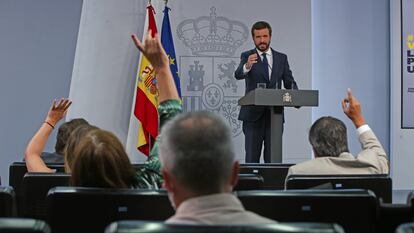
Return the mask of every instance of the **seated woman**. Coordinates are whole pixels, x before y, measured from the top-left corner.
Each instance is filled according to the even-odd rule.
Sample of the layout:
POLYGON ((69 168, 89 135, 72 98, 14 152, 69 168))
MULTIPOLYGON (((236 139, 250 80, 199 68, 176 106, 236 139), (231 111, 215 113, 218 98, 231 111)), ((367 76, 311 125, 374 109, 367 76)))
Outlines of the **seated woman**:
POLYGON ((77 131, 84 131, 83 135, 80 139, 78 144, 72 150, 69 143, 66 154, 72 153, 71 160, 67 160, 67 165, 71 172, 70 185, 74 186, 89 187, 114 188, 132 188, 137 186, 136 172, 127 155, 122 144, 116 136, 110 132, 98 128, 90 129, 79 128, 74 133, 77 131))

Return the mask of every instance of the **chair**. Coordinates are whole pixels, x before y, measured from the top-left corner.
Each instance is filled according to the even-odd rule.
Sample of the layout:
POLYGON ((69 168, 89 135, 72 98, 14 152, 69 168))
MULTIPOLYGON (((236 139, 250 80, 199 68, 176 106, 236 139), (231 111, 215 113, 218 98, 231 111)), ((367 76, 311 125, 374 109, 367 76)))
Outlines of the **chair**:
POLYGON ((397 231, 396 229, 395 233, 414 233, 414 223, 404 223, 397 227, 397 231))
POLYGON ((0 217, 13 217, 17 216, 17 211, 15 195, 13 188, 9 186, 0 186, 0 217))
POLYGON ((105 233, 179 233, 212 233, 210 232, 219 233, 340 233, 344 232, 340 226, 336 224, 306 223, 281 223, 269 224, 247 225, 228 225, 222 226, 214 225, 182 225, 168 224, 160 222, 149 222, 128 220, 130 221, 120 221, 110 224, 106 229, 105 233))
POLYGON ((25 217, 38 219, 45 220, 47 219, 47 195, 50 189, 59 186, 68 186, 69 182, 70 174, 64 173, 26 173, 23 178, 22 189, 22 199, 21 204, 23 205, 19 208, 22 209, 21 216, 25 217))
POLYGON ((294 164, 282 164, 274 163, 262 164, 250 163, 240 164, 240 173, 257 174, 263 177, 264 181, 263 189, 284 190, 285 181, 288 171, 289 167, 294 164))
POLYGON ((307 189, 311 188, 320 189, 326 189, 328 185, 332 189, 367 189, 373 191, 377 197, 382 199, 382 202, 388 203, 392 203, 392 179, 386 174, 374 175, 292 175, 287 178, 286 189, 307 189))
POLYGON ((374 226, 376 222, 378 211, 378 202, 374 193, 368 190, 290 190, 284 191, 262 190, 260 191, 241 191, 235 192, 238 197, 246 209, 266 217, 282 222, 316 222, 337 223, 341 225, 347 233, 358 232, 375 232, 374 226))
POLYGON ((50 233, 51 231, 49 225, 45 222, 41 220, 30 219, 24 218, 0 218, 0 232, 3 233, 50 233))
POLYGON ((410 204, 396 204, 384 203, 380 203, 379 210, 379 216, 377 224, 377 233, 394 233, 398 226, 403 223, 412 222, 413 218, 410 204))
MULTIPOLYGON (((12 186, 15 192, 16 196, 16 201, 18 208, 18 213, 19 217, 23 210, 19 208, 23 207, 21 202, 23 197, 22 190, 22 184, 24 175, 27 173, 26 163, 24 162, 13 162, 9 167, 9 186, 12 186)), ((58 173, 59 172, 64 172, 64 165, 62 164, 47 164, 48 167, 52 169, 56 169, 58 173)))
POLYGON ((174 214, 174 210, 171 205, 165 190, 145 190, 123 189, 86 188, 76 187, 57 187, 50 190, 48 194, 48 204, 49 208, 48 215, 48 221, 51 226, 53 232, 65 233, 66 232, 85 232, 92 233, 97 232, 101 233, 109 223, 119 220, 137 219, 142 220, 165 220, 174 214))
POLYGON ((237 185, 235 186, 233 190, 254 190, 263 189, 264 184, 264 180, 263 177, 257 174, 239 174, 238 181, 237 185))

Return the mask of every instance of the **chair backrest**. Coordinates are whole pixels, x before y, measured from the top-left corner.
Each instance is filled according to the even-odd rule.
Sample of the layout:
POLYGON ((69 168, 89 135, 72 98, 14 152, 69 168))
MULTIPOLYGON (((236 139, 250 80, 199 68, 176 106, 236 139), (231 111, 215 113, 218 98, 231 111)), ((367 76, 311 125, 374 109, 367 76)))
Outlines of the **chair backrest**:
POLYGON ((49 215, 48 220, 53 232, 65 233, 66 232, 87 232, 91 233, 98 232, 103 232, 106 226, 113 221, 133 219, 146 220, 165 220, 174 214, 174 210, 171 205, 165 190, 144 190, 122 189, 85 188, 77 187, 57 187, 50 190, 48 194, 49 215))
POLYGON ((272 163, 262 164, 250 163, 240 164, 240 173, 258 174, 263 177, 264 181, 263 189, 282 190, 284 189, 285 181, 289 168, 292 164, 284 164, 272 163))
MULTIPOLYGON (((12 186, 15 192, 16 196, 16 200, 18 208, 18 214, 22 213, 23 210, 19 208, 23 207, 22 206, 22 184, 24 175, 27 173, 26 163, 24 162, 13 162, 9 167, 9 186, 12 186)), ((64 172, 64 165, 62 164, 47 164, 48 168, 55 169, 59 172, 64 172)))
POLYGON ((15 194, 13 188, 9 186, 0 186, 0 217, 13 217, 17 216, 17 211, 15 194))
POLYGON ((241 191, 235 192, 238 197, 246 209, 266 217, 282 222, 315 222, 338 223, 349 233, 356 232, 375 232, 374 226, 376 222, 378 210, 378 202, 374 193, 368 190, 295 190, 279 191, 264 190, 260 191, 241 191))
POLYGON ((43 220, 47 220, 47 195, 50 189, 59 186, 68 186, 69 182, 70 174, 64 173, 26 173, 23 178, 22 191, 22 207, 20 208, 22 211, 21 216, 30 218, 34 218, 43 220))
POLYGON ((292 175, 287 178, 286 189, 307 189, 312 188, 319 189, 317 188, 325 189, 328 185, 333 189, 367 189, 373 191, 378 198, 382 199, 382 202, 388 203, 392 203, 392 180, 389 175, 383 174, 376 174, 374 175, 292 175))
POLYGON ((210 232, 219 233, 341 233, 345 231, 337 224, 305 223, 281 223, 269 224, 247 225, 226 225, 222 226, 216 225, 182 225, 168 224, 160 222, 156 222, 136 221, 130 220, 128 221, 120 221, 110 224, 106 229, 106 233, 160 233, 212 233, 210 232))
POLYGON ((238 178, 238 182, 236 186, 235 186, 233 190, 254 190, 263 189, 264 184, 264 180, 263 177, 257 174, 239 174, 238 178))
POLYGON ((384 203, 380 203, 379 210, 379 215, 377 223, 377 233, 390 233, 390 232, 394 233, 399 225, 403 223, 412 222, 413 218, 413 214, 411 209, 411 205, 407 204, 397 203, 399 204, 384 203))
POLYGON ((414 223, 404 223, 397 227, 397 231, 396 229, 395 233, 414 233, 414 223))
POLYGON ((0 232, 3 233, 49 233, 52 231, 47 223, 41 220, 32 219, 24 218, 0 218, 0 232))

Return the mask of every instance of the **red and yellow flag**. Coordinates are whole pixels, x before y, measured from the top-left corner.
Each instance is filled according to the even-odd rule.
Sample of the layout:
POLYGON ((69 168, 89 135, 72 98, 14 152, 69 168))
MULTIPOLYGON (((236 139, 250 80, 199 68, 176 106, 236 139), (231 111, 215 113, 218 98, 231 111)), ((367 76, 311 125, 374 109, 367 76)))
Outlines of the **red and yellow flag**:
MULTIPOLYGON (((158 114, 157 110, 158 104, 158 93, 154 69, 145 56, 141 55, 140 63, 137 78, 137 90, 134 109, 134 114, 141 124, 138 129, 138 140, 137 149, 148 156, 158 134, 158 114)), ((144 31, 142 40, 143 42, 150 29, 153 36, 157 33, 157 29, 154 14, 154 9, 151 4, 147 7, 148 23, 148 31, 144 31)))

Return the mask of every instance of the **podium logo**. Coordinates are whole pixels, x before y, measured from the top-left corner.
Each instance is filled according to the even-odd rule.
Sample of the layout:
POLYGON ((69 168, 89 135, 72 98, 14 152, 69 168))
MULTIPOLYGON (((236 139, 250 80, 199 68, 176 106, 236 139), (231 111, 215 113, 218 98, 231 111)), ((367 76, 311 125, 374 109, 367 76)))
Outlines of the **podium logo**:
POLYGON ((290 93, 287 92, 283 94, 283 102, 287 103, 291 103, 292 101, 292 97, 290 93))

